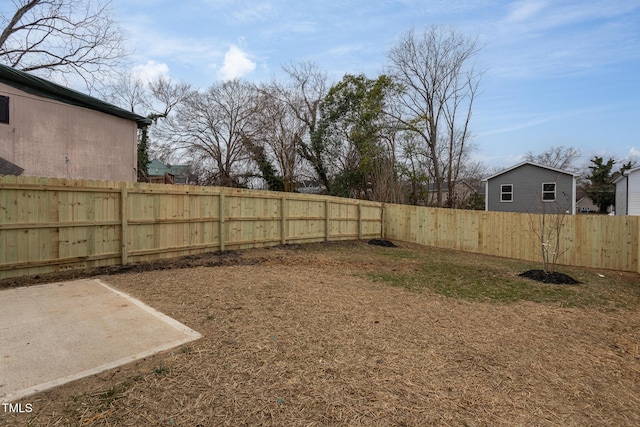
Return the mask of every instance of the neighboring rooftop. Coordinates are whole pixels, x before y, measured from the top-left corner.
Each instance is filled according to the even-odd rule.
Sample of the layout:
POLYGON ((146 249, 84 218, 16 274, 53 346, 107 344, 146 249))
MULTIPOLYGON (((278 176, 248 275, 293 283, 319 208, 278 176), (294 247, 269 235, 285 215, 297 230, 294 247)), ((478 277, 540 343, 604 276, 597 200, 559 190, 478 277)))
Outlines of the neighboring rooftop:
POLYGON ((535 163, 529 161, 525 161, 500 171, 488 177, 483 179, 482 181, 486 181, 513 170, 525 165, 529 165, 545 169, 568 175, 573 177, 577 177, 577 174, 573 172, 552 167, 535 163))

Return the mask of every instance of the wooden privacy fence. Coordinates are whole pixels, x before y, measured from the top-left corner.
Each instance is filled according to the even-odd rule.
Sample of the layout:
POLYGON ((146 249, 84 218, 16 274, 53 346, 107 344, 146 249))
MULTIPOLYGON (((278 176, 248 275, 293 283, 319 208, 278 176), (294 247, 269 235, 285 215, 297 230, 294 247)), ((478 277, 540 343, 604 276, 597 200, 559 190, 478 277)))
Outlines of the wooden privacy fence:
POLYGON ((238 249, 284 244, 380 237, 382 232, 382 207, 379 203, 323 196, 210 187, 71 180, 0 176, 0 279, 59 271, 153 260, 219 250, 238 249))
MULTIPOLYGON (((0 176, 0 279, 58 271, 154 260, 212 251, 298 243, 380 237, 432 246, 518 259, 541 262, 540 243, 531 231, 532 224, 537 222, 538 215, 431 208, 401 205, 381 205, 377 203, 333 197, 222 188, 112 182, 103 182, 0 176)), ((566 217, 561 235, 562 247, 566 250, 558 264, 639 272, 640 216, 573 215, 566 217)))
MULTIPOLYGON (((530 261, 542 262, 540 251, 540 242, 532 232, 532 227, 539 223, 540 215, 533 215, 517 213, 459 210, 398 205, 386 205, 384 215, 384 238, 400 240, 425 245, 530 261)), ((564 219, 560 237, 562 247, 565 251, 558 260, 558 264, 625 271, 639 272, 639 237, 640 229, 638 216, 622 216, 588 215, 567 215, 564 219)))

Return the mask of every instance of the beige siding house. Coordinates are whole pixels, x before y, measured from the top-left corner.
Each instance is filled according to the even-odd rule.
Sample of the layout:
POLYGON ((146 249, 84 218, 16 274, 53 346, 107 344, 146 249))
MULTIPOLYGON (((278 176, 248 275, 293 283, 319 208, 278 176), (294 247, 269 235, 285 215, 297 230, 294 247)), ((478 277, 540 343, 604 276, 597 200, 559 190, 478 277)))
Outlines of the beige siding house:
MULTIPOLYGON (((478 191, 472 185, 465 180, 459 180, 454 182, 454 194, 450 196, 446 182, 443 182, 442 191, 442 197, 444 205, 450 207, 458 207, 467 201, 470 196, 478 191)), ((428 194, 426 198, 426 206, 437 206, 437 188, 435 184, 429 182, 428 187, 428 194)))
POLYGON ((0 64, 0 174, 11 174, 31 176, 102 180, 109 180, 134 182, 137 178, 137 129, 150 124, 148 119, 86 95, 0 64))

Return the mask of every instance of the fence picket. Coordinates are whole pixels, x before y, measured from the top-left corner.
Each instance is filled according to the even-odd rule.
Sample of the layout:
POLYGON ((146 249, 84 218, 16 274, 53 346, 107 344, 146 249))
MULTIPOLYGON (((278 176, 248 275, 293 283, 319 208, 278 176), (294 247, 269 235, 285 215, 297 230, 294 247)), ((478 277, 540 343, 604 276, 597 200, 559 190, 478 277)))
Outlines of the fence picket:
POLYGON ((359 224, 361 238, 380 237, 382 228, 382 207, 379 203, 323 196, 224 188, 135 183, 87 181, 47 178, 0 176, 0 279, 79 268, 132 263, 211 251, 276 245, 288 242, 301 243, 356 238, 354 224, 359 224), (361 218, 364 207, 372 210, 374 219, 361 218), (332 208, 341 213, 332 217, 332 208), (366 226, 371 221, 378 226, 366 226))
MULTIPOLYGON (((402 205, 386 205, 384 213, 384 234, 386 238, 437 247, 448 248, 484 254, 530 261, 541 261, 540 248, 530 230, 530 214, 518 213, 474 211, 421 207, 402 205)), ((624 271, 640 272, 639 252, 640 230, 640 216, 574 215, 568 215, 563 226, 561 237, 566 252, 559 259, 558 264, 624 271)))
MULTIPOLYGON (((532 261, 540 261, 539 246, 530 232, 531 218, 528 214, 457 210, 386 204, 324 196, 225 188, 87 181, 23 177, 0 176, 0 279, 62 270, 145 261, 211 251, 276 245, 289 242, 297 243, 379 237, 439 247, 532 261)), ((561 237, 566 250, 558 263, 567 265, 640 272, 640 216, 573 215, 568 216, 561 237)))

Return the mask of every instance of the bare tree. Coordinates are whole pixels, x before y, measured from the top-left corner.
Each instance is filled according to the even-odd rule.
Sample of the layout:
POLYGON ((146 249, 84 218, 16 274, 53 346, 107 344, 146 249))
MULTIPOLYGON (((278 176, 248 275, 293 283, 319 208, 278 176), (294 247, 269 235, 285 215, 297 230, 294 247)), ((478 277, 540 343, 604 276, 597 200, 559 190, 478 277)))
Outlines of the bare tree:
POLYGON ((558 169, 574 172, 578 170, 576 169, 575 162, 580 158, 581 154, 580 150, 574 147, 556 146, 558 147, 552 147, 540 154, 535 155, 530 151, 524 155, 524 160, 558 169))
POLYGON ((306 137, 308 125, 298 118, 295 113, 296 111, 280 100, 277 96, 282 93, 277 85, 272 84, 261 87, 257 112, 254 118, 255 122, 254 143, 263 147, 265 153, 273 157, 282 175, 283 187, 284 192, 292 192, 296 190, 296 176, 299 166, 299 144, 306 137))
POLYGON ((443 187, 445 183, 451 192, 460 169, 462 156, 468 149, 468 143, 470 138, 469 127, 473 103, 477 95, 481 74, 469 63, 478 51, 477 40, 464 37, 452 29, 432 27, 419 34, 412 30, 405 34, 396 46, 387 54, 391 62, 390 73, 396 81, 402 85, 404 90, 400 100, 402 115, 399 119, 407 131, 415 133, 425 146, 424 153, 429 157, 428 163, 431 167, 430 173, 436 192, 437 206, 443 206, 443 187))
POLYGON ((374 163, 371 168, 371 199, 385 203, 402 203, 402 191, 401 184, 398 177, 397 164, 394 152, 390 151, 375 158, 374 163))
POLYGON ((454 187, 460 176, 461 171, 465 168, 465 164, 473 147, 470 141, 469 125, 472 114, 473 103, 478 92, 479 79, 474 70, 470 70, 464 74, 456 74, 452 80, 452 93, 444 105, 445 133, 447 140, 445 144, 447 148, 443 163, 446 180, 447 190, 453 208, 459 207, 451 197, 455 192, 454 187))
POLYGON ((460 172, 460 177, 476 189, 478 189, 483 186, 482 181, 483 177, 488 176, 488 168, 482 161, 469 159, 464 161, 464 165, 460 172))
POLYGON ((251 157, 244 142, 245 137, 252 138, 253 126, 252 118, 256 110, 255 86, 237 79, 214 85, 204 92, 193 91, 175 108, 175 114, 171 115, 158 126, 158 133, 161 138, 160 148, 166 152, 177 153, 191 162, 204 176, 203 184, 237 187, 245 185, 250 175, 251 157))
POLYGON ((408 132, 401 133, 400 146, 399 166, 402 178, 407 185, 405 203, 413 205, 426 205, 429 198, 429 185, 430 178, 426 171, 430 170, 427 162, 429 158, 426 154, 422 145, 417 139, 415 134, 408 132))
MULTIPOLYGON (((559 260, 567 250, 566 246, 563 243, 564 230, 568 216, 572 214, 567 210, 567 206, 571 206, 573 202, 571 194, 564 192, 559 192, 555 201, 547 201, 542 194, 538 193, 536 197, 538 201, 538 206, 535 212, 530 212, 528 217, 529 223, 529 231, 538 245, 542 261, 543 272, 546 274, 553 274, 559 260)), ((554 181, 558 181, 557 177, 554 181)))
POLYGON ((148 89, 148 84, 141 79, 133 76, 131 73, 122 73, 105 89, 105 100, 137 114, 146 115, 148 108, 150 95, 148 89))
POLYGON ((543 202, 541 214, 529 214, 529 219, 530 231, 536 240, 539 247, 542 262, 543 272, 546 274, 554 274, 559 258, 568 250, 562 244, 562 234, 568 214, 562 212, 558 209, 553 210, 549 208, 543 202))
MULTIPOLYGON (((183 102, 191 92, 190 84, 183 83, 176 83, 165 77, 161 77, 149 82, 145 82, 129 73, 120 75, 107 89, 109 101, 113 103, 152 120, 154 125, 157 125, 158 121, 167 117, 177 105, 183 102)), ((148 173, 147 166, 150 160, 149 156, 151 147, 149 127, 144 127, 138 130, 138 171, 142 173, 141 179, 148 173)))
POLYGON ((128 110, 155 120, 159 118, 167 117, 172 110, 180 103, 186 99, 191 92, 191 85, 183 82, 174 82, 169 77, 160 76, 153 80, 146 81, 129 73, 122 73, 111 83, 105 89, 105 98, 112 103, 128 110))
POLYGON ((300 120, 307 126, 309 133, 315 132, 319 113, 320 104, 326 95, 328 90, 328 79, 325 73, 314 62, 303 62, 296 64, 292 64, 282 67, 289 79, 289 84, 280 89, 280 99, 284 101, 296 116, 300 120))
POLYGON ((175 107, 185 101, 191 92, 191 85, 183 82, 174 82, 168 78, 160 77, 148 83, 148 88, 152 95, 151 102, 145 103, 148 110, 147 116, 153 120, 167 117, 175 107))
POLYGON ((109 0, 11 0, 12 7, 7 14, 0 15, 0 61, 12 67, 29 72, 35 71, 47 78, 55 77, 66 82, 70 74, 81 77, 89 90, 94 89, 97 82, 104 80, 108 74, 120 66, 127 53, 124 47, 122 32, 113 19, 109 0))
POLYGON ((273 84, 273 95, 287 107, 296 119, 303 124, 306 129, 305 135, 297 142, 298 152, 311 166, 317 177, 327 190, 330 190, 329 170, 330 166, 319 134, 322 130, 317 128, 320 112, 320 105, 328 91, 328 79, 325 73, 313 62, 303 62, 282 67, 288 79, 285 83, 273 84))

